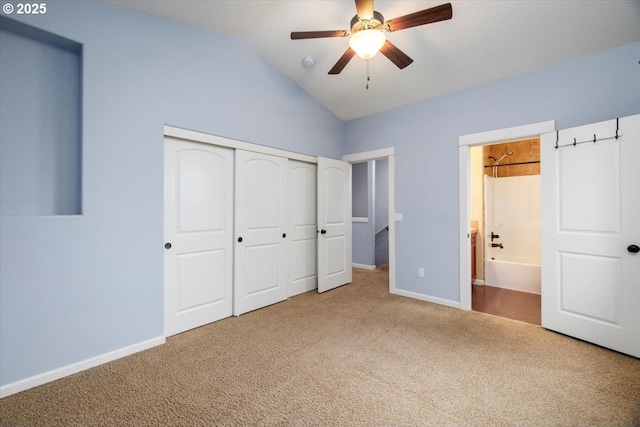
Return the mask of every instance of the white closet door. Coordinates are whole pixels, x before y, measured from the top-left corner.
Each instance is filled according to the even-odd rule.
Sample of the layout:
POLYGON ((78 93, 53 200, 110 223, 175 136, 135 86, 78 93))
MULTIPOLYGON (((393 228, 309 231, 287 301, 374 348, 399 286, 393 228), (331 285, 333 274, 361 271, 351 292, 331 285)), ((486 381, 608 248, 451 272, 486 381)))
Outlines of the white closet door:
POLYGON ((352 198, 351 163, 326 158, 318 157, 318 191, 317 195, 318 205, 318 225, 320 232, 318 239, 318 291, 323 292, 351 282, 352 278, 352 198))
POLYGON ((286 158, 244 151, 236 149, 235 183, 236 187, 235 216, 235 240, 234 315, 238 315, 287 299, 287 287, 288 243, 291 239, 287 236, 288 204, 287 184, 288 167, 286 158))
POLYGON ((316 196, 317 168, 315 164, 289 160, 290 211, 291 253, 289 269, 289 296, 297 295, 317 288, 317 223, 316 196))
POLYGON ((620 137, 615 139, 616 120, 559 131, 559 148, 555 149, 556 133, 546 134, 541 138, 542 195, 542 325, 546 328, 640 358, 640 245, 640 115, 619 120, 620 137), (573 145, 573 141, 590 141, 585 143, 573 145), (591 142, 595 134, 597 142, 591 142))
POLYGON ((164 225, 165 247, 164 255, 165 276, 165 335, 169 336, 230 316, 232 312, 232 290, 233 188, 233 150, 209 145, 165 138, 164 225))

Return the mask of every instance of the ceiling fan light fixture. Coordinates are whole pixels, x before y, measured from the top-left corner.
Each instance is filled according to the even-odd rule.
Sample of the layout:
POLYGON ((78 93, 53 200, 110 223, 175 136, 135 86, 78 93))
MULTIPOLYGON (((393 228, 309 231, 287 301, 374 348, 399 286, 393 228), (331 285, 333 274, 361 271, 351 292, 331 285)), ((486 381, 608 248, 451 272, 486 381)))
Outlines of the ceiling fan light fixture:
POLYGON ((355 51, 358 56, 364 59, 371 59, 382 47, 386 41, 386 36, 381 30, 373 29, 366 29, 357 32, 351 36, 349 43, 350 47, 355 51))

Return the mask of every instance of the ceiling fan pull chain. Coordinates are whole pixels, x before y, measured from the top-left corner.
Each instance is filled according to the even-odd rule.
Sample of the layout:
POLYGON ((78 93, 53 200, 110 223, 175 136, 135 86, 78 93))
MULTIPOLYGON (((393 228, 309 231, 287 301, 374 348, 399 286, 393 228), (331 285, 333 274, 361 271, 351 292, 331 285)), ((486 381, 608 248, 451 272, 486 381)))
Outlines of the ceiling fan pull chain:
POLYGON ((367 76, 366 83, 366 88, 368 91, 369 87, 370 76, 369 69, 369 59, 367 59, 366 62, 366 72, 367 76))

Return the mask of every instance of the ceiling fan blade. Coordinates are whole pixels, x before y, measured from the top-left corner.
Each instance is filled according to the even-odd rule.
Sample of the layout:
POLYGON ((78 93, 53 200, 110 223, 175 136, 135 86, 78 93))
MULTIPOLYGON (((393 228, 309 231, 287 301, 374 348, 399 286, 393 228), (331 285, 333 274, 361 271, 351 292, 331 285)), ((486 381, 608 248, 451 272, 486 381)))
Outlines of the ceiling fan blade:
POLYGON ((291 40, 304 39, 318 38, 339 37, 343 37, 348 36, 349 32, 345 30, 334 30, 330 31, 311 31, 295 32, 291 32, 291 40))
POLYGON ((398 68, 402 69, 411 64, 413 60, 388 40, 379 51, 395 64, 398 68))
POLYGON ((355 54, 354 50, 350 48, 349 47, 333 67, 328 73, 329 74, 339 74, 345 67, 355 54))
POLYGON ((392 19, 385 22, 385 27, 387 27, 388 31, 396 31, 417 26, 428 24, 450 19, 452 18, 452 7, 450 3, 445 4, 392 19))
POLYGON ((357 12, 358 17, 363 20, 368 20, 373 18, 374 14, 374 9, 373 0, 355 0, 357 12))

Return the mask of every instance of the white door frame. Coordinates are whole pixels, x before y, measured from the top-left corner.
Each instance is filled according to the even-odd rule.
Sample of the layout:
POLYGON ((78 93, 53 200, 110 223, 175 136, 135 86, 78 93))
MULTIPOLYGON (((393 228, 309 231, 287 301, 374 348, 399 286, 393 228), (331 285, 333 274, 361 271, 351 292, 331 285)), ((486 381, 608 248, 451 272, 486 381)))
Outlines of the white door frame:
POLYGON ((209 134, 171 126, 164 125, 164 136, 215 145, 228 148, 239 149, 252 152, 283 157, 288 159, 317 164, 317 157, 270 147, 219 136, 209 134))
POLYGON ((342 160, 352 163, 360 163, 375 160, 388 159, 388 205, 389 229, 388 233, 389 237, 389 293, 396 294, 396 264, 395 241, 395 152, 394 147, 380 149, 364 152, 350 154, 342 156, 342 160))
POLYGON ((555 121, 540 122, 519 126, 460 136, 459 141, 459 204, 460 208, 459 239, 459 256, 460 260, 459 269, 460 308, 464 310, 471 310, 471 247, 470 238, 471 234, 470 201, 470 147, 538 137, 544 133, 555 131, 555 121))

